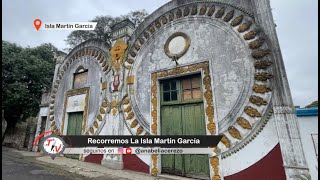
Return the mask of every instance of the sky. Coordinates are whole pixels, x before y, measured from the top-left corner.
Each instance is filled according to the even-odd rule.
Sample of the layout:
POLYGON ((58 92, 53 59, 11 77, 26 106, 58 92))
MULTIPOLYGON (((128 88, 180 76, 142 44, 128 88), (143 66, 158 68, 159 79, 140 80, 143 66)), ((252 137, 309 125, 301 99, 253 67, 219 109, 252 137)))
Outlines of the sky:
MULTIPOLYGON (((29 0, 28 0, 2 0, 2 38, 7 41, 12 42, 24 47, 34 47, 46 43, 51 43, 60 50, 67 48, 65 40, 68 35, 71 31, 36 31, 33 24, 34 19, 38 18, 46 22, 85 22, 90 20, 99 15, 110 15, 116 17, 137 10, 145 9, 149 14, 170 0, 94 0, 29 0)), ((294 104, 303 107, 318 99, 318 4, 318 0, 271 0, 271 6, 275 22, 277 26, 276 28, 289 82, 294 104)))

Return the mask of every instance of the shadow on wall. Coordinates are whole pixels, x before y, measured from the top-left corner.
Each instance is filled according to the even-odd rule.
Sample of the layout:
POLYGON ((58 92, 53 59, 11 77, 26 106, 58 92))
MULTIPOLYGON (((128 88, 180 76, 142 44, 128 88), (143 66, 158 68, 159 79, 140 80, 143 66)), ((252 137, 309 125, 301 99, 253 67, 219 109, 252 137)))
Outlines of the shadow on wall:
MULTIPOLYGON (((7 129, 2 126, 2 139, 2 145, 19 149, 28 149, 30 152, 32 149, 32 145, 33 143, 36 130, 36 119, 38 118, 32 117, 28 118, 26 122, 22 122, 15 124, 17 125, 13 128, 9 128, 7 129)), ((3 117, 2 119, 2 123, 4 126, 4 123, 7 124, 3 117)))

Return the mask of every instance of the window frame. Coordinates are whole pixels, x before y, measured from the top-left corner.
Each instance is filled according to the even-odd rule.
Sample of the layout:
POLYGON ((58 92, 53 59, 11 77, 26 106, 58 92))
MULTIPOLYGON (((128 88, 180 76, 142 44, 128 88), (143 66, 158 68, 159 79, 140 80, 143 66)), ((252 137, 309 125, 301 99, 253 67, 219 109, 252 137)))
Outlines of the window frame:
MULTIPOLYGON (((185 104, 196 103, 203 102, 203 93, 202 76, 200 72, 198 72, 198 73, 186 75, 178 77, 174 77, 172 78, 159 80, 160 88, 160 105, 166 105, 185 104), (196 99, 192 99, 186 100, 183 99, 183 83, 182 85, 183 80, 188 79, 192 82, 192 78, 197 77, 200 79, 199 80, 200 87, 199 87, 201 95, 200 98, 196 99), (163 86, 164 86, 164 82, 168 82, 171 84, 172 81, 176 81, 177 91, 177 96, 178 96, 177 100, 173 101, 164 101, 164 92, 168 92, 166 91, 164 91, 163 86)), ((170 100, 171 98, 171 89, 169 90, 170 94, 170 100)), ((191 85, 191 94, 192 92, 192 83, 191 85)))
POLYGON ((88 69, 84 69, 82 66, 78 68, 74 74, 73 72, 72 90, 73 89, 80 89, 86 87, 88 80, 89 72, 88 74, 88 69), (84 74, 82 73, 87 73, 86 83, 85 83, 83 87, 81 87, 75 88, 75 84, 76 76, 80 74, 84 74))

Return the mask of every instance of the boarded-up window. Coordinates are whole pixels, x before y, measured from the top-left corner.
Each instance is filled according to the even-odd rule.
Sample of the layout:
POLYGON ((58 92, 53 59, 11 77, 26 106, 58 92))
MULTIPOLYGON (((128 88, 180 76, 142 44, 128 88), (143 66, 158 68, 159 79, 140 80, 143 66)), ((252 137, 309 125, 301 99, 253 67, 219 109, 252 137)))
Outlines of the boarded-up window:
POLYGON ((183 100, 200 99, 201 99, 200 81, 200 76, 194 76, 192 77, 183 79, 182 81, 183 95, 183 100))
POLYGON ((74 74, 73 89, 77 89, 85 87, 85 86, 87 82, 88 71, 83 69, 79 69, 81 70, 78 70, 78 72, 74 74))

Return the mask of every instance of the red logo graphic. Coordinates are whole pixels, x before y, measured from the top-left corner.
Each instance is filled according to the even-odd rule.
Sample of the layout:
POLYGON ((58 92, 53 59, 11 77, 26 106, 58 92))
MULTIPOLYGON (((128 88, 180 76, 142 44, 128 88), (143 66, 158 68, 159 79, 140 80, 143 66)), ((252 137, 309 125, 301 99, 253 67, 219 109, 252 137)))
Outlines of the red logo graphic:
POLYGON ((132 154, 132 149, 130 148, 126 148, 125 152, 127 153, 125 154, 132 154))
POLYGON ((41 26, 42 23, 40 19, 35 19, 34 21, 34 25, 37 30, 39 30, 41 26))

